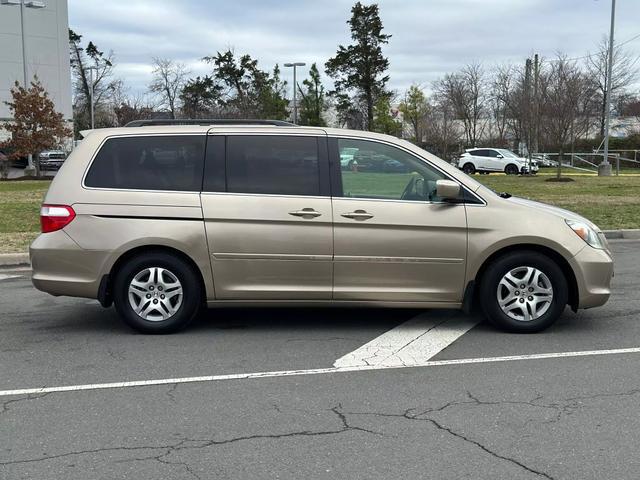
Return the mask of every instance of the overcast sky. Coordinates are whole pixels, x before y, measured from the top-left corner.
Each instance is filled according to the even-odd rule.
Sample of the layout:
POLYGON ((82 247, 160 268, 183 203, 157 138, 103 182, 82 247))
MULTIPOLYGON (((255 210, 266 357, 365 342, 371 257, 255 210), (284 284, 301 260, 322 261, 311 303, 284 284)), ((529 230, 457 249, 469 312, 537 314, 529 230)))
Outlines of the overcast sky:
MULTIPOLYGON (((144 91, 150 81, 152 56, 171 58, 186 63, 195 77, 212 70, 199 59, 231 47, 239 54, 246 53, 257 59, 262 69, 271 69, 275 63, 299 61, 321 65, 335 53, 338 44, 346 44, 350 41, 347 21, 353 1, 334 0, 69 0, 69 26, 104 51, 113 50, 117 61, 116 75, 124 79, 134 92, 144 91)), ((552 58, 559 50, 574 58, 594 50, 601 37, 608 34, 611 0, 383 0, 379 2, 385 32, 393 36, 384 50, 390 61, 390 87, 401 92, 413 82, 428 86, 432 81, 472 61, 479 61, 487 66, 507 62, 521 62, 534 52, 552 58)), ((640 0, 617 0, 616 41, 625 41, 640 34, 640 0)), ((640 55, 640 37, 624 46, 632 52, 640 55)), ((282 72, 291 85, 291 70, 282 72)))

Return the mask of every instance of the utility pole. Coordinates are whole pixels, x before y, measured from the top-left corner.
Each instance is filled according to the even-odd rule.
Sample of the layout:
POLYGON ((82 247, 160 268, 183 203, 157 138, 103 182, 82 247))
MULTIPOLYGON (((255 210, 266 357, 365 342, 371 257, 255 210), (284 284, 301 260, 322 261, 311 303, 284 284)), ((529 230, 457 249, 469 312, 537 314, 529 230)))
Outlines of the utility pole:
POLYGON ((615 8, 616 0, 612 0, 611 11, 611 18, 609 42, 608 61, 607 67, 605 101, 606 105, 605 112, 605 127, 604 150, 604 158, 598 168, 598 176, 611 176, 612 170, 611 166, 608 160, 609 148, 610 111, 611 93, 611 82, 613 62, 613 56, 615 16, 615 8))
POLYGON ((535 153, 539 153, 539 147, 538 143, 539 135, 539 57, 537 53, 534 56, 534 137, 533 141, 534 145, 533 149, 535 153))
POLYGON ((94 84, 93 71, 96 70, 97 72, 97 68, 95 67, 88 67, 87 69, 90 73, 89 87, 90 97, 90 122, 92 131, 95 127, 94 114, 94 84))
POLYGON ((305 66, 306 64, 302 62, 296 62, 292 63, 285 63, 284 66, 287 67, 293 67, 293 106, 294 108, 293 123, 297 125, 297 88, 296 71, 296 67, 301 66, 305 66))
POLYGON ((531 152, 532 122, 531 107, 531 78, 532 62, 530 58, 526 59, 525 72, 525 84, 526 106, 526 144, 528 160, 528 174, 531 174, 532 161, 531 152))

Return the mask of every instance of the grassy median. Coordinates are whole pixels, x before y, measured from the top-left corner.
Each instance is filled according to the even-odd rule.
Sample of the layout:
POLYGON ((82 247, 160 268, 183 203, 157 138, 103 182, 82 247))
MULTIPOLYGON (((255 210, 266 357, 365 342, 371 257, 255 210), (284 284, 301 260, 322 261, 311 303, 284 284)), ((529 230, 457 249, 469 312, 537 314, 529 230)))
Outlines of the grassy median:
POLYGON ((38 235, 40 227, 39 220, 39 209, 50 182, 46 181, 2 181, 0 185, 0 253, 7 253, 26 252, 31 241, 38 235))
POLYGON ((527 198, 558 206, 575 212, 591 220, 603 229, 640 228, 640 176, 599 177, 594 175, 563 176, 569 177, 574 181, 565 183, 547 182, 551 175, 538 175, 530 177, 522 176, 509 176, 497 174, 474 175, 475 179, 492 189, 499 192, 508 192, 513 195, 527 198))
MULTIPOLYGON (((545 182, 549 175, 539 175, 531 177, 511 176, 496 174, 474 176, 477 180, 498 192, 505 191, 514 195, 540 201, 572 210, 590 219, 604 229, 633 228, 640 228, 640 176, 600 177, 589 175, 580 175, 572 176, 573 182, 563 183, 545 182)), ((46 181, 8 181, 0 183, 0 253, 26 252, 29 244, 39 233, 39 207, 50 182, 46 181)), ((387 183, 388 194, 394 194, 402 190, 410 177, 405 174, 397 174, 397 182, 387 183)), ((361 188, 366 186, 368 178, 366 174, 356 178, 360 174, 354 173, 353 178, 345 179, 348 186, 361 188)))

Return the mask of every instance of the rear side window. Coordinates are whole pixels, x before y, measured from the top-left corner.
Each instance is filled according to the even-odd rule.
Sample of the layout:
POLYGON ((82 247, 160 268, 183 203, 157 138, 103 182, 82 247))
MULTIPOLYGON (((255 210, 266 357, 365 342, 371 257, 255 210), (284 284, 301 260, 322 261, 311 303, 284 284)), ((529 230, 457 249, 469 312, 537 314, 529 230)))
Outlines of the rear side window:
POLYGON ((247 193, 318 196, 320 192, 318 141, 316 137, 280 136, 228 136, 227 141, 227 192, 247 193))
POLYGON ((125 189, 180 191, 201 191, 205 135, 183 135, 181 136, 148 136, 112 138, 105 142, 95 158, 85 178, 86 187, 125 189))

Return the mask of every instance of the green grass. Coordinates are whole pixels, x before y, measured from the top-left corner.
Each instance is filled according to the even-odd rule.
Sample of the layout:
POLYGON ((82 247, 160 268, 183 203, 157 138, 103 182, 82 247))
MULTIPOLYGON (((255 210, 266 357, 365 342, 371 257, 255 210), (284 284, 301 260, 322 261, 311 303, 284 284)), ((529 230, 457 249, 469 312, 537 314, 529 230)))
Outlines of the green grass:
POLYGON ((575 181, 564 183, 546 182, 549 176, 534 176, 530 177, 497 175, 473 175, 475 179, 492 189, 499 192, 505 191, 513 195, 531 199, 558 206, 575 212, 591 220, 603 229, 634 228, 640 228, 640 176, 603 177, 584 175, 570 176, 575 181))
POLYGON ((342 171, 343 190, 347 196, 356 196, 365 195, 368 193, 373 194, 378 197, 385 197, 395 199, 400 199, 404 190, 414 175, 410 173, 388 173, 360 172, 342 171))
POLYGON ((16 181, 12 182, 0 182, 0 253, 25 252, 33 239, 37 236, 40 229, 39 218, 39 210, 42 200, 50 182, 46 181, 16 181))

